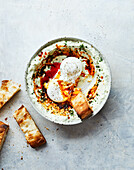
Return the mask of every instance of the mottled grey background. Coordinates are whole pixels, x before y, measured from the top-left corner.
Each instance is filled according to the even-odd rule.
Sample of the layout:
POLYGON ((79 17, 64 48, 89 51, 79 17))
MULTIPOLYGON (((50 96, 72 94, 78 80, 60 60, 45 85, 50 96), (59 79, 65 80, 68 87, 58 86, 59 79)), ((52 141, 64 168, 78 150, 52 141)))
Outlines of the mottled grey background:
POLYGON ((3 107, 0 111, 0 120, 10 124, 10 129, 5 143, 0 155, 0 168, 7 170, 17 169, 18 170, 71 170, 76 169, 81 170, 85 169, 94 170, 134 170, 134 80, 134 0, 67 0, 7 0, 0 0, 0 80, 5 79, 11 79, 22 84, 22 90, 3 107), (30 104, 25 91, 24 75, 27 63, 38 48, 45 43, 50 40, 64 36, 77 37, 85 40, 91 43, 100 50, 107 59, 110 64, 112 72, 112 88, 110 96, 105 106, 100 113, 90 120, 87 120, 81 124, 74 126, 62 126, 48 121, 39 115, 30 104), (25 105, 29 111, 46 138, 48 143, 45 147, 41 147, 36 150, 27 145, 23 134, 19 128, 13 117, 14 112, 21 104, 25 105), (5 117, 9 118, 5 121, 5 117), (20 159, 23 155, 23 160, 20 159), (45 127, 49 128, 48 131, 45 127))

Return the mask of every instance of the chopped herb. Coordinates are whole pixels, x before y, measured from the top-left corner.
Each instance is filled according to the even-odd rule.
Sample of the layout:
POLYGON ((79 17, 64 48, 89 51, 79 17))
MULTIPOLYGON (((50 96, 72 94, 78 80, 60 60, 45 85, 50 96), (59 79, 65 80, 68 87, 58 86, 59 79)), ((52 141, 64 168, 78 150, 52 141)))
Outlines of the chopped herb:
POLYGON ((68 112, 72 115, 75 113, 73 112, 75 111, 71 110, 68 112))
POLYGON ((100 66, 96 66, 96 68, 100 68, 100 66))
POLYGON ((101 56, 99 62, 102 62, 103 60, 101 56))
POLYGON ((101 71, 101 69, 98 70, 101 71))
POLYGON ((92 103, 94 101, 89 101, 89 103, 92 103))
POLYGON ((65 46, 67 46, 67 41, 65 41, 65 46))
POLYGON ((79 51, 84 50, 86 52, 85 48, 83 44, 81 44, 79 49, 81 50, 79 51))
POLYGON ((42 93, 42 90, 38 90, 39 93, 42 93))
POLYGON ((34 94, 35 93, 33 89, 33 92, 30 94, 34 94))
POLYGON ((95 94, 98 96, 98 93, 95 94))

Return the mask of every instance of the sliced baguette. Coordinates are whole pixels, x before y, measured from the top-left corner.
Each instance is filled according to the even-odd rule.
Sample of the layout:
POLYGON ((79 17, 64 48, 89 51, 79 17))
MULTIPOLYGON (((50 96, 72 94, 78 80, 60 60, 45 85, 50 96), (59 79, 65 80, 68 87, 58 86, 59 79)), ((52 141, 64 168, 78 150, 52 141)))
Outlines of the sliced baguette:
POLYGON ((22 105, 19 109, 15 111, 14 115, 13 115, 21 129, 25 135, 25 137, 27 141, 27 143, 31 145, 31 147, 33 147, 34 148, 39 146, 45 143, 46 143, 46 141, 44 137, 36 125, 34 121, 29 113, 26 108, 22 105))
POLYGON ((77 113, 80 118, 83 119, 84 119, 92 115, 92 110, 89 105, 87 100, 86 99, 86 98, 82 92, 80 90, 78 94, 76 97, 71 98, 71 103, 73 107, 77 113))
POLYGON ((22 86, 16 83, 11 80, 4 80, 3 79, 2 84, 0 88, 0 108, 8 101, 9 101, 12 96, 13 98, 13 95, 17 93, 20 89, 20 86, 22 86))
POLYGON ((6 138, 7 133, 9 128, 9 125, 6 124, 1 121, 0 122, 0 152, 1 150, 3 145, 6 138))

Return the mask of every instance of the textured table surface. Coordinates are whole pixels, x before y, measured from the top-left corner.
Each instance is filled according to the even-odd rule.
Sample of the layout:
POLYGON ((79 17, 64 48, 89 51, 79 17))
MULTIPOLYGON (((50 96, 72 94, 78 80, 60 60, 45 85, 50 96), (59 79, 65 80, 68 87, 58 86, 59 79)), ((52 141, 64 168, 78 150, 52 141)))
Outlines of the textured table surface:
POLYGON ((6 140, 0 155, 0 168, 7 170, 17 169, 18 170, 35 170, 39 169, 52 170, 94 169, 101 170, 110 170, 114 169, 119 170, 134 169, 134 80, 134 1, 132 0, 91 0, 67 0, 55 0, 51 1, 43 0, 7 0, 9 1, 0 0, 0 81, 3 79, 11 79, 22 84, 22 90, 11 99, 0 111, 0 119, 11 126, 6 140), (65 36, 76 37, 86 40, 98 48, 107 59, 110 64, 112 72, 112 87, 110 96, 106 104, 99 114, 90 120, 87 120, 81 124, 74 126, 64 126, 52 123, 39 115, 32 107, 26 94, 25 89, 24 75, 27 64, 31 57, 39 47, 50 40, 65 36), (24 135, 17 124, 13 117, 14 111, 23 104, 26 106, 29 111, 47 140, 47 145, 34 150, 26 143, 24 135))

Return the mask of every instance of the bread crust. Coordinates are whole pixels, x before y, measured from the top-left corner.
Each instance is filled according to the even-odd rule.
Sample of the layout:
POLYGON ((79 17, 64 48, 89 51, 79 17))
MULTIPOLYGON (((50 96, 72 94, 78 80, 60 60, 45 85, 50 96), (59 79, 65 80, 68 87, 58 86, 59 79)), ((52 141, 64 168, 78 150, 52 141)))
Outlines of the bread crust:
POLYGON ((14 82, 11 80, 4 80, 3 79, 2 84, 0 88, 0 108, 7 102, 9 101, 12 96, 13 98, 13 94, 14 96, 20 89, 21 84, 20 86, 19 84, 14 82))
POLYGON ((71 101, 71 103, 73 107, 77 113, 80 118, 83 119, 84 119, 92 115, 92 111, 93 112, 89 105, 87 100, 86 99, 86 98, 82 92, 80 91, 77 96, 72 98, 71 101))
POLYGON ((38 128, 31 116, 25 107, 22 105, 19 109, 15 111, 14 115, 13 115, 21 129, 25 135, 25 137, 27 141, 27 143, 31 145, 32 148, 33 146, 33 148, 41 146, 41 145, 46 143, 46 140, 38 128))
POLYGON ((3 145, 6 138, 7 133, 9 128, 9 125, 6 124, 1 121, 0 122, 0 152, 1 150, 3 145))

